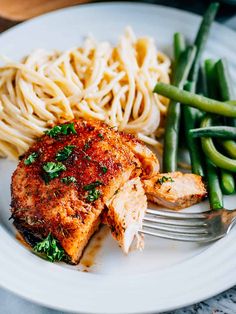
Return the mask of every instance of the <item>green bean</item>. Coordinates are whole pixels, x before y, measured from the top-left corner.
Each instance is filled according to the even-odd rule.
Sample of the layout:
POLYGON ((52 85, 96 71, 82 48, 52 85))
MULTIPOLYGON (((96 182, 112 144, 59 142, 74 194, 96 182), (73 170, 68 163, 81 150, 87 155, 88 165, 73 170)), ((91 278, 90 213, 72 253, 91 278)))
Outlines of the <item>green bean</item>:
MULTIPOLYGON (((229 101, 229 100, 234 98, 234 93, 232 85, 232 81, 230 77, 228 66, 226 60, 222 59, 221 59, 217 62, 216 67, 217 71, 220 90, 222 100, 225 101, 229 101)), ((236 142, 234 141, 229 140, 225 141, 222 141, 220 144, 228 155, 232 158, 236 158, 236 142)), ((227 123, 232 126, 236 126, 236 119, 227 119, 227 123)))
POLYGON ((192 129, 189 131, 189 135, 194 138, 203 137, 212 137, 221 138, 236 139, 236 127, 218 126, 210 126, 212 127, 200 128, 192 129))
MULTIPOLYGON (((183 112, 185 133, 185 135, 190 156, 192 172, 199 175, 204 176, 204 171, 202 163, 201 154, 202 154, 201 149, 201 148, 198 142, 188 135, 189 130, 194 128, 196 127, 196 123, 198 119, 197 117, 199 111, 194 108, 193 108, 185 106, 182 108, 183 112)), ((185 86, 185 90, 192 91, 195 87, 195 85, 191 83, 193 82, 188 82, 185 86)))
POLYGON ((211 59, 206 59, 204 63, 204 67, 206 79, 206 89, 207 87, 206 95, 211 98, 213 99, 217 99, 218 100, 219 98, 217 94, 217 75, 216 70, 215 61, 211 59))
MULTIPOLYGON (((210 29, 212 23, 214 19, 218 9, 218 4, 212 3, 207 10, 204 15, 195 40, 195 45, 197 49, 196 56, 191 69, 188 79, 189 83, 183 88, 188 91, 195 92, 198 78, 199 68, 201 57, 206 44, 210 29)), ((204 174, 204 170, 202 165, 201 154, 201 148, 198 141, 188 136, 188 131, 192 128, 196 127, 197 121, 198 123, 199 110, 185 106, 182 108, 184 120, 185 135, 190 155, 192 170, 193 173, 203 176, 204 174)))
POLYGON ((223 194, 229 195, 233 193, 235 190, 235 183, 234 179, 232 175, 233 174, 227 171, 221 169, 221 187, 223 194))
POLYGON ((174 57, 176 64, 182 52, 183 53, 185 51, 186 47, 185 39, 182 33, 175 33, 174 36, 174 57))
MULTIPOLYGON (((216 68, 216 64, 213 60, 209 59, 207 60, 206 60, 204 65, 207 87, 208 93, 207 91, 208 96, 212 97, 216 99, 220 98, 217 92, 218 90, 218 83, 217 79, 218 77, 216 68)), ((219 170, 221 177, 221 184, 222 192, 225 194, 232 194, 234 190, 234 179, 232 173, 231 173, 224 169, 219 169, 219 170)), ((208 146, 212 145, 212 147, 215 147, 213 142, 212 139, 208 138, 208 146)), ((212 115, 208 122, 210 125, 212 121, 212 115)))
MULTIPOLYGON (((177 167, 178 138, 180 119, 181 110, 180 109, 180 104, 175 102, 171 101, 168 107, 166 122, 165 132, 164 139, 163 165, 163 170, 166 172, 171 172, 176 171, 177 167)), ((183 88, 185 82, 189 73, 196 51, 196 47, 189 47, 180 55, 174 77, 173 79, 173 83, 181 88, 183 88)))
POLYGON ((207 171, 206 175, 207 179, 207 183, 208 195, 211 208, 211 209, 216 210, 222 209, 223 207, 223 198, 221 189, 218 178, 217 171, 216 167, 210 162, 208 158, 206 160, 207 171))
MULTIPOLYGON (((232 172, 236 172, 236 160, 227 157, 220 153, 216 148, 211 138, 203 138, 201 139, 202 145, 202 147, 205 154, 215 165, 223 169, 225 169, 232 172)), ((211 118, 207 115, 203 120, 201 124, 201 127, 209 127, 211 122, 211 118)))
POLYGON ((236 105, 232 106, 232 105, 228 103, 215 100, 199 95, 190 92, 184 91, 172 85, 167 84, 163 83, 157 83, 154 89, 154 92, 166 97, 170 98, 170 99, 181 103, 201 110, 206 112, 218 114, 228 117, 236 117, 236 105))
MULTIPOLYGON (((223 200, 222 191, 220 188, 220 184, 218 172, 218 169, 212 165, 209 159, 207 158, 206 168, 208 183, 208 190, 210 206, 214 209, 217 209, 223 205, 223 200), (212 180, 213 182, 209 181, 212 180), (220 204, 219 206, 217 205, 220 204)), ((216 72, 215 63, 213 60, 209 59, 204 61, 204 74, 206 86, 205 94, 208 96, 215 98, 215 92, 217 84, 216 77, 216 72)), ((209 125, 212 121, 212 115, 209 115, 209 125)), ((208 139, 210 144, 214 145, 212 139, 208 139)), ((224 174, 225 170, 221 170, 221 174, 224 174)))
POLYGON ((234 94, 228 67, 227 63, 225 59, 220 59, 216 64, 216 68, 217 72, 219 85, 220 89, 221 98, 223 101, 227 101, 234 98, 234 94))
POLYGON ((236 142, 231 140, 224 140, 226 141, 222 141, 218 142, 223 148, 225 152, 226 152, 228 156, 234 159, 236 159, 236 142))
POLYGON ((211 3, 205 13, 195 40, 194 44, 197 48, 197 53, 195 59, 195 61, 193 65, 188 79, 196 83, 198 78, 199 68, 202 55, 203 51, 204 51, 209 34, 211 26, 214 20, 217 13, 219 7, 219 3, 214 2, 216 3, 211 3))

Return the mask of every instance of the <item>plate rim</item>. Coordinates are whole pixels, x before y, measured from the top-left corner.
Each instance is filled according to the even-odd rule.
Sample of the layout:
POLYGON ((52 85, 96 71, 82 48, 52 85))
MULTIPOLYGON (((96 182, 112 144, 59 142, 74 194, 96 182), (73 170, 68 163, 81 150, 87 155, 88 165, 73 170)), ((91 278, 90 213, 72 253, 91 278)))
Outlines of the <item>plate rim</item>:
MULTIPOLYGON (((10 32, 14 33, 15 30, 23 28, 24 30, 25 25, 31 24, 38 20, 46 18, 64 11, 77 10, 83 9, 84 7, 119 6, 131 6, 148 7, 152 7, 156 9, 160 8, 167 11, 177 12, 177 14, 183 14, 196 17, 200 19, 199 15, 182 10, 175 8, 171 8, 167 6, 152 4, 148 3, 130 2, 101 2, 99 3, 91 3, 64 8, 47 13, 17 25, 0 34, 0 38, 9 33, 10 32)), ((43 300, 37 300, 39 298, 26 295, 21 291, 16 291, 16 289, 12 287, 8 287, 0 282, 0 286, 29 301, 52 308, 61 310, 66 311, 70 311, 72 310, 81 313, 82 310, 74 309, 69 309, 59 305, 55 306, 43 300)), ((206 299, 227 289, 233 286, 236 282, 236 278, 226 284, 222 289, 220 287, 213 292, 209 292, 204 299, 206 299)), ((192 301, 186 302, 185 304, 181 304, 176 307, 175 305, 163 308, 167 311, 175 309, 195 303, 204 300, 200 297, 192 301)), ((221 24, 215 23, 219 27, 229 33, 236 38, 236 33, 232 30, 221 24)), ((0 223, 0 234, 5 231, 8 233, 0 223)), ((140 312, 137 311, 133 312, 123 312, 125 313, 144 313, 142 309, 140 312)), ((96 312, 86 311, 83 310, 83 313, 94 313, 96 312)), ((227 242, 228 238, 226 238, 219 241, 227 242)), ((155 311, 151 310, 152 311, 145 311, 145 313, 152 313, 155 311)), ((119 313, 115 311, 113 312, 110 311, 106 313, 119 313)), ((159 312, 158 308, 155 313, 159 312)), ((0 275, 1 273, 1 267, 0 269, 0 275)), ((100 313, 105 313, 104 311, 100 313)), ((0 242, 1 244, 1 237, 0 242)), ((1 263, 1 257, 0 260, 1 263)), ((163 311, 163 309, 160 310, 163 311)))

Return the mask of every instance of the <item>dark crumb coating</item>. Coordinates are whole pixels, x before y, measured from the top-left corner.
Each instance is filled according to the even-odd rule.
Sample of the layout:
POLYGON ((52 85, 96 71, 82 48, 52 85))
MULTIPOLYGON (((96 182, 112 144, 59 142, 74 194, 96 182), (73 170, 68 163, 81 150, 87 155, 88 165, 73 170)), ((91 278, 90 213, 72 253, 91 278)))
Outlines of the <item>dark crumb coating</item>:
POLYGON ((139 161, 125 144, 118 132, 101 122, 93 120, 80 120, 74 121, 77 134, 59 135, 54 138, 45 135, 35 143, 22 159, 12 177, 12 201, 11 206, 13 218, 21 228, 44 238, 50 232, 55 236, 70 257, 72 262, 77 262, 92 233, 96 230, 100 222, 100 216, 105 204, 127 180, 142 173, 139 161), (59 176, 46 183, 43 178, 44 172, 43 167, 48 161, 57 163, 56 156, 57 152, 69 145, 74 145, 72 152, 67 159, 62 162, 66 169, 60 172, 59 176), (89 191, 83 187, 99 180, 99 185, 95 188, 101 193, 96 201, 92 202, 88 200, 89 191), (26 166, 24 162, 33 152, 37 152, 38 156, 33 163, 26 166), (66 177, 74 177, 77 181, 66 184, 61 180, 66 177))

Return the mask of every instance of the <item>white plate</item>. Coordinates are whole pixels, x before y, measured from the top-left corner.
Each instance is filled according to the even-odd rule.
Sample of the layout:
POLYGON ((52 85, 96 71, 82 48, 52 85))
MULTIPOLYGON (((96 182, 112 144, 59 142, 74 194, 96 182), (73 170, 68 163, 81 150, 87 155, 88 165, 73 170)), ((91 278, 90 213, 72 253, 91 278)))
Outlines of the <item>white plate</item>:
MULTIPOLYGON (((71 267, 52 264, 35 256, 15 239, 15 231, 9 221, 10 185, 10 176, 17 163, 1 160, 0 165, 0 285, 32 301, 54 308, 83 313, 143 313, 160 312, 180 307, 203 300, 220 292, 236 284, 236 228, 231 232, 229 236, 209 246, 199 246, 191 244, 185 244, 163 240, 146 238, 146 249, 142 252, 133 252, 128 256, 124 256, 109 235, 105 238, 105 242, 96 259, 96 263, 91 269, 91 274, 79 271, 81 266, 71 267)), ((67 48, 78 45, 87 33, 92 33, 99 39, 115 41, 126 25, 130 24, 138 35, 150 35, 154 37, 159 47, 170 52, 173 33, 177 31, 183 32, 188 38, 192 39, 197 29, 200 19, 195 15, 159 6, 127 3, 108 3, 87 5, 61 10, 32 20, 22 24, 6 32, 0 36, 0 53, 4 54, 13 59, 20 58, 35 48, 67 48)), ((219 25, 214 25, 206 56, 219 57, 225 57, 229 60, 232 73, 236 79, 236 37, 235 33, 219 25)), ((226 206, 233 207, 235 203, 236 197, 227 198, 226 206)), ((207 204, 200 204, 200 209, 206 208, 207 204)))

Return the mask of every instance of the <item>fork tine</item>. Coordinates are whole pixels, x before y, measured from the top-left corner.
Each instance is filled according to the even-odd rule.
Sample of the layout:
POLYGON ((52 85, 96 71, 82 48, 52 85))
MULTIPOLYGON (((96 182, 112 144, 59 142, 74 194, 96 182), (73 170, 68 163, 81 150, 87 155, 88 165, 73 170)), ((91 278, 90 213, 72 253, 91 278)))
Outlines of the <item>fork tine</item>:
POLYGON ((197 235, 202 234, 202 235, 210 233, 207 230, 207 228, 201 227, 194 228, 186 226, 182 226, 178 227, 171 225, 169 226, 157 225, 145 223, 143 223, 143 228, 145 227, 151 229, 159 231, 163 231, 175 233, 179 234, 192 235, 197 235))
POLYGON ((166 239, 180 241, 187 242, 191 242, 206 243, 215 240, 207 235, 190 235, 173 233, 161 231, 157 232, 156 230, 155 232, 142 229, 142 230, 139 231, 140 233, 166 239))
POLYGON ((204 213, 189 213, 177 212, 165 210, 157 210, 147 209, 146 214, 150 214, 155 216, 170 217, 168 218, 179 219, 205 219, 207 218, 209 214, 208 212, 204 213))
POLYGON ((154 216, 149 217, 149 215, 146 215, 143 220, 145 222, 152 222, 164 225, 168 225, 183 226, 196 227, 200 226, 204 226, 206 225, 206 221, 203 219, 193 219, 189 220, 185 219, 174 219, 163 217, 157 217, 159 216, 153 217, 154 216))

